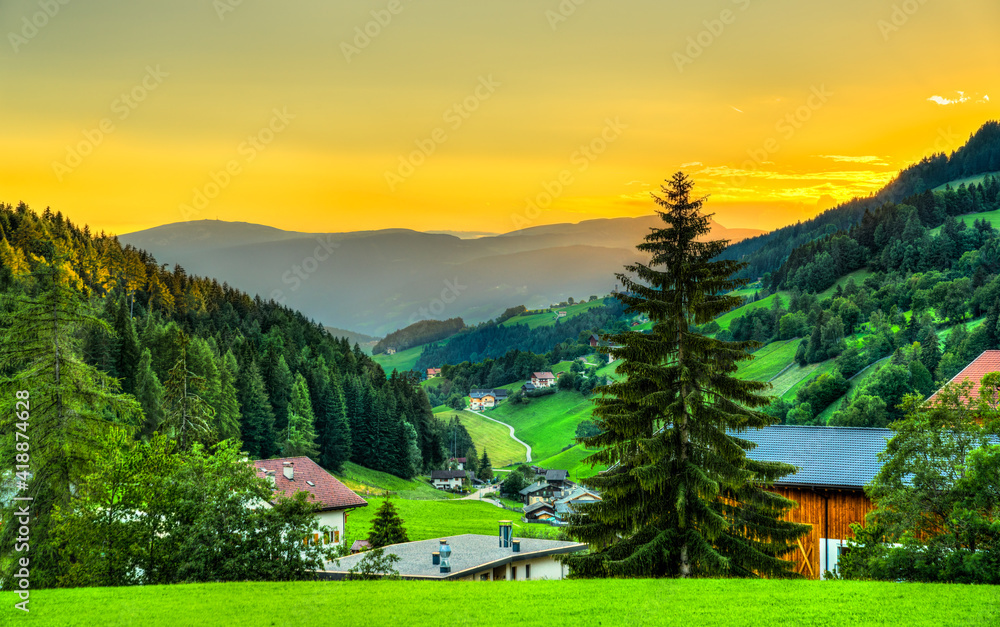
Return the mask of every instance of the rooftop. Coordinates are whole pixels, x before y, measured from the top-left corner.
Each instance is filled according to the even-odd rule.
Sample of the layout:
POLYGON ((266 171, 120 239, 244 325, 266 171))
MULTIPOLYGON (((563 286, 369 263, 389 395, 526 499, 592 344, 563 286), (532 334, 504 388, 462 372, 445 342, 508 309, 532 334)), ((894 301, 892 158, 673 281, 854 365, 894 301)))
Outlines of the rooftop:
POLYGON ((368 503, 308 457, 301 457, 258 460, 253 462, 260 475, 265 475, 264 471, 272 471, 275 481, 275 489, 290 497, 301 490, 311 494, 310 500, 318 503, 321 511, 346 509, 367 506, 368 503), (293 470, 293 479, 289 480, 283 474, 284 463, 290 463, 293 470))
POLYGON ((555 377, 552 372, 533 372, 533 378, 542 379, 554 379, 555 377))
POLYGON ((466 472, 461 470, 435 470, 431 472, 431 480, 440 479, 452 479, 457 478, 466 479, 466 472))
POLYGON ((547 483, 544 481, 538 481, 521 490, 519 493, 522 495, 526 495, 544 488, 547 487, 547 483))
POLYGON ((568 471, 560 469, 550 469, 545 471, 545 481, 566 481, 568 476, 568 471))
MULTIPOLYGON (((993 372, 1000 372, 1000 350, 986 350, 949 381, 948 384, 956 384, 971 380, 972 386, 966 401, 978 399, 983 375, 993 372)), ((938 393, 938 391, 927 400, 933 402, 938 393)))
MULTIPOLYGON (((401 560, 394 565, 402 578, 436 580, 463 578, 486 568, 492 568, 512 562, 536 558, 544 556, 582 551, 587 548, 587 544, 531 538, 516 538, 520 543, 520 551, 515 553, 512 549, 499 547, 499 536, 489 535, 464 534, 442 538, 451 546, 451 573, 440 573, 440 566, 432 564, 432 553, 439 550, 440 540, 434 539, 385 546, 385 553, 399 556, 401 560)), ((344 577, 349 569, 364 557, 363 553, 334 560, 331 570, 319 573, 329 578, 339 579, 344 577)))
POLYGON ((798 467, 798 472, 780 479, 774 485, 793 487, 817 487, 861 489, 871 481, 882 467, 877 455, 885 449, 887 441, 895 434, 891 429, 811 426, 773 425, 759 429, 753 429, 732 435, 757 443, 757 447, 748 452, 748 456, 752 459, 763 461, 778 461, 788 463, 798 467))

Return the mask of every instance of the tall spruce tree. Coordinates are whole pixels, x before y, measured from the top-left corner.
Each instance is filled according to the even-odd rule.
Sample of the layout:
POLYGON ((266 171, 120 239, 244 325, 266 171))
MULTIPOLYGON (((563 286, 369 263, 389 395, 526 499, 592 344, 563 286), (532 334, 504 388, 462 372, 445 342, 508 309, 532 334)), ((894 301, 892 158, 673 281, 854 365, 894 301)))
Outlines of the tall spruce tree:
POLYGON ((239 368, 235 357, 230 349, 220 360, 219 371, 219 401, 215 416, 215 428, 220 439, 231 439, 240 437, 240 415, 236 382, 239 368))
POLYGON ((164 389, 152 367, 151 351, 147 348, 142 350, 136 374, 134 395, 141 405, 144 417, 141 427, 141 434, 147 439, 160 429, 164 414, 163 407, 164 389))
MULTIPOLYGON (((140 420, 140 406, 132 397, 120 393, 118 381, 81 360, 80 330, 96 327, 110 340, 110 326, 95 315, 82 293, 83 283, 65 258, 39 262, 25 283, 26 291, 5 300, 0 337, 0 371, 9 374, 2 379, 3 391, 0 416, 0 459, 5 469, 24 471, 15 476, 19 496, 31 498, 31 539, 32 587, 53 586, 61 551, 48 542, 54 508, 70 509, 73 490, 93 468, 98 443, 114 421, 131 426, 140 420), (30 442, 30 455, 16 444, 30 442), (29 468, 17 468, 16 463, 29 468)), ((17 562, 11 552, 19 527, 10 510, 0 514, 5 523, 0 531, 0 578, 10 590, 16 580, 11 576, 17 562)))
POLYGON ((282 454, 287 457, 302 456, 307 456, 315 460, 318 456, 319 450, 316 443, 317 435, 314 426, 314 415, 306 381, 300 372, 295 378, 292 388, 288 411, 288 423, 283 433, 282 454))
POLYGON ((765 383, 736 379, 737 363, 751 359, 752 342, 723 342, 692 331, 693 325, 702 325, 741 303, 738 297, 725 295, 747 282, 728 278, 743 265, 727 260, 711 261, 726 247, 726 241, 703 241, 710 230, 709 216, 701 212, 704 199, 691 198, 693 183, 680 171, 661 188, 664 197, 653 195, 664 227, 652 230, 636 248, 652 257, 650 263, 625 266, 628 274, 617 274, 623 288, 616 296, 630 312, 645 314, 653 323, 651 333, 622 332, 608 336, 621 363, 616 370, 624 379, 600 387, 594 414, 601 433, 582 439, 587 447, 601 449, 586 460, 607 465, 610 470, 582 481, 602 493, 602 501, 585 506, 571 518, 570 535, 592 545, 592 553, 565 558, 575 574, 586 577, 629 576, 796 576, 789 561, 782 558, 809 527, 781 519, 796 503, 765 489, 769 484, 795 470, 791 465, 753 461, 746 456, 753 444, 735 435, 741 431, 765 426, 777 421, 756 410, 769 404, 765 383))
POLYGON ((178 338, 180 356, 169 372, 164 387, 165 412, 161 426, 162 432, 176 439, 179 450, 186 451, 196 442, 209 443, 216 441, 216 435, 212 427, 214 414, 212 407, 202 397, 205 387, 205 379, 190 370, 188 355, 190 341, 186 334, 181 333, 178 338))
POLYGON ((242 364, 238 380, 237 395, 240 408, 241 430, 245 449, 253 458, 262 459, 270 457, 276 453, 274 426, 274 416, 267 395, 263 379, 259 369, 253 360, 249 359, 242 364))
POLYGON ((115 363, 115 371, 121 382, 122 391, 130 394, 135 392, 135 385, 140 356, 138 336, 127 305, 125 297, 120 297, 115 310, 113 323, 117 344, 115 363))

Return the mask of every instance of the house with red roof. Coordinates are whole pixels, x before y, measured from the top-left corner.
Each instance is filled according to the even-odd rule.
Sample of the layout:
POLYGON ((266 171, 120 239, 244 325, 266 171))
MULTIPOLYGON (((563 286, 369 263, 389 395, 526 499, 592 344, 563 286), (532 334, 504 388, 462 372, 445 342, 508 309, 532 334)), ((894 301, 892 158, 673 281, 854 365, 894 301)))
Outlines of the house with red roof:
POLYGON ((428 368, 426 371, 426 378, 429 379, 435 378, 440 376, 441 372, 441 368, 428 368))
MULTIPOLYGON (((949 381, 945 387, 969 382, 972 386, 963 399, 965 403, 975 403, 980 399, 981 381, 986 374, 1000 372, 1000 350, 986 350, 949 381)), ((929 398, 927 402, 933 404, 941 392, 940 389, 929 398)))
POLYGON ((368 503, 308 457, 300 457, 257 460, 253 462, 259 476, 267 478, 273 487, 276 497, 279 492, 289 497, 304 491, 309 495, 308 500, 318 505, 317 515, 321 526, 327 526, 332 530, 323 538, 319 533, 306 541, 319 543, 339 545, 345 540, 346 523, 349 511, 356 508, 365 507, 368 503))
POLYGON ((552 372, 533 372, 530 383, 531 382, 536 388, 549 387, 555 383, 556 379, 552 372))

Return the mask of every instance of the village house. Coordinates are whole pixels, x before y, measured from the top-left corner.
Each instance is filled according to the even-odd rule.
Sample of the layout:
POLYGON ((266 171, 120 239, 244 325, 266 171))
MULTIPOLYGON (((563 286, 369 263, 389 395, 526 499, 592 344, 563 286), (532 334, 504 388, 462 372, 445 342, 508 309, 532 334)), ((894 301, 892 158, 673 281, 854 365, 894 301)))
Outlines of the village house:
POLYGON ((435 470, 431 472, 431 483, 435 488, 445 490, 460 490, 464 481, 467 477, 465 470, 435 470))
POLYGON ((504 389, 471 389, 469 396, 469 404, 471 409, 476 411, 495 407, 498 403, 504 400, 508 397, 508 390, 504 389))
POLYGON ((582 487, 576 487, 563 492, 561 496, 557 497, 552 504, 556 514, 559 518, 563 519, 575 510, 576 507, 582 504, 597 502, 601 500, 600 495, 595 492, 582 487))
MULTIPOLYGON (((586 550, 587 544, 532 538, 513 538, 513 524, 509 521, 499 521, 499 536, 468 534, 384 546, 385 554, 400 557, 393 566, 403 580, 509 581, 518 580, 560 580, 568 576, 568 567, 556 560, 556 556, 586 550)), ((363 558, 364 553, 341 558, 333 563, 329 570, 319 573, 320 578, 338 580, 346 578, 349 570, 363 558)))
POLYGON ((607 359, 609 364, 615 360, 615 355, 614 350, 622 347, 617 344, 608 342, 601 340, 597 334, 590 334, 589 343, 592 348, 608 348, 607 359))
POLYGON ((759 429, 751 429, 738 435, 758 445, 747 454, 752 460, 785 462, 798 467, 798 471, 775 482, 773 491, 797 502, 799 506, 786 515, 790 521, 812 524, 812 530, 800 540, 794 554, 795 570, 811 579, 820 579, 827 570, 835 573, 839 558, 846 548, 846 540, 853 536, 849 526, 854 523, 864 524, 866 515, 874 506, 863 490, 881 468, 878 457, 893 434, 890 429, 808 426, 773 425, 759 429))
POLYGON ((536 388, 534 384, 529 381, 527 382, 521 386, 521 391, 523 392, 527 392, 534 391, 536 388))
MULTIPOLYGON (((987 374, 1000 371, 1000 350, 986 350, 950 380, 947 385, 957 385, 968 381, 972 385, 962 403, 974 403, 978 401, 980 396, 982 378, 987 374)), ((933 404, 940 393, 940 389, 926 401, 933 404)))
POLYGON ((280 492, 287 496, 292 496, 299 492, 307 492, 310 502, 315 502, 318 506, 317 516, 321 525, 331 527, 328 537, 320 537, 318 533, 311 541, 337 545, 341 544, 345 537, 348 512, 353 509, 367 506, 368 503, 308 457, 295 457, 253 461, 259 476, 267 478, 276 493, 280 492))
POLYGON ((463 457, 454 457, 449 459, 449 464, 454 466, 454 470, 465 470, 465 465, 467 462, 467 458, 463 457))
POLYGON ((388 347, 386 350, 386 354, 389 355, 393 355, 396 353, 396 349, 392 347, 388 347))
POLYGON ((356 554, 362 552, 371 548, 370 542, 367 540, 355 540, 352 545, 350 550, 351 554, 356 554))
POLYGON ((550 387, 555 383, 556 379, 552 372, 533 372, 530 382, 535 388, 539 388, 550 387))
POLYGON ((546 501, 539 500, 523 508, 523 517, 525 521, 549 521, 557 517, 555 508, 553 504, 546 501))
POLYGON ((426 378, 431 379, 439 377, 441 373, 441 368, 427 368, 426 373, 426 378))

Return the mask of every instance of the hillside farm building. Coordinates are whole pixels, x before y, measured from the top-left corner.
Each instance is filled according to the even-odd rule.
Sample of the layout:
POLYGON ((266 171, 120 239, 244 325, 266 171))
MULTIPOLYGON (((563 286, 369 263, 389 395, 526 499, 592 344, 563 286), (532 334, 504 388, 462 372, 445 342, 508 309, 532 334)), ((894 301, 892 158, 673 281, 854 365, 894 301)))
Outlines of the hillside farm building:
POLYGON ((508 391, 505 389, 471 389, 469 396, 469 401, 470 409, 475 411, 492 408, 508 397, 508 391))
POLYGON ((465 470, 436 470, 431 472, 431 481, 433 486, 438 489, 447 489, 456 490, 461 489, 463 481, 467 478, 465 470))
POLYGON ((760 429, 749 430, 738 436, 757 443, 757 447, 747 454, 754 460, 786 462, 799 467, 799 471, 776 482, 773 491, 797 502, 799 506, 788 514, 788 520, 813 525, 810 533, 801 539, 794 555, 795 570, 811 579, 819 579, 825 571, 836 571, 839 557, 845 549, 847 539, 852 537, 851 523, 865 523, 865 516, 874 507, 862 488, 871 481, 881 468, 878 457, 894 433, 889 429, 774 425, 760 429))
POLYGON ((532 374, 530 383, 536 388, 550 387, 555 384, 556 378, 552 372, 536 372, 532 374))

